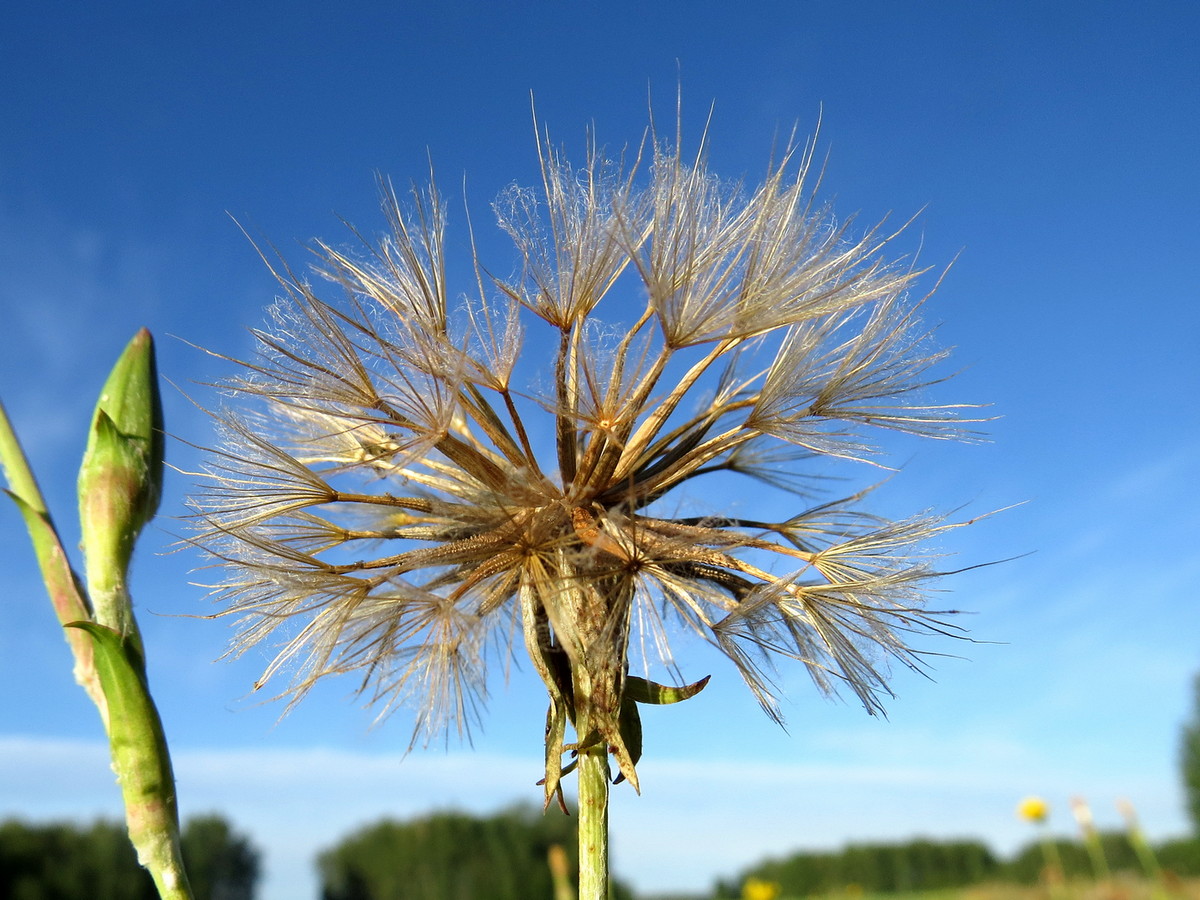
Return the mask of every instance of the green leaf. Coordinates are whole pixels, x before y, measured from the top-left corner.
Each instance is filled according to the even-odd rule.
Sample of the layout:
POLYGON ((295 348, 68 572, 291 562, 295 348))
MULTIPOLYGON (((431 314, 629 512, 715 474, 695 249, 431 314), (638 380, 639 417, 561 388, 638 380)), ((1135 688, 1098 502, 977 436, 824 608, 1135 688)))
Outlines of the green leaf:
POLYGON ((164 810, 173 813, 175 806, 173 779, 162 726, 145 680, 140 651, 132 642, 113 629, 91 622, 82 621, 68 624, 91 636, 97 669, 110 711, 109 732, 114 764, 118 772, 127 801, 133 799, 140 804, 155 797, 164 810))
POLYGON ((12 494, 40 513, 46 513, 46 506, 26 457, 2 403, 0 403, 0 462, 12 494))
MULTIPOLYGON (((643 749, 643 730, 637 704, 664 705, 683 701, 696 695, 706 686, 711 676, 707 676, 692 684, 681 686, 668 686, 659 684, 637 676, 626 675, 619 719, 619 730, 624 750, 628 755, 631 769, 640 761, 643 749)), ((614 783, 620 783, 625 777, 622 772, 614 779, 614 783)))
POLYGON ((70 564, 60 538, 48 514, 36 509, 14 491, 4 491, 16 505, 24 520, 42 572, 44 581, 59 619, 63 624, 91 617, 87 599, 80 580, 70 564))
MULTIPOLYGON (((619 731, 625 751, 628 755, 631 768, 635 770, 637 764, 640 760, 643 748, 643 730, 636 701, 630 697, 627 691, 621 705, 619 720, 619 731)), ((619 771, 613 783, 618 784, 625 780, 625 773, 619 771)))
POLYGON ((96 667, 109 709, 108 731, 113 764, 122 790, 130 839, 137 851, 139 862, 151 872, 163 896, 189 897, 179 847, 179 823, 174 780, 163 728, 145 679, 141 655, 137 642, 108 627, 91 622, 75 622, 67 626, 81 630, 91 637, 96 667))
POLYGON ((658 705, 670 704, 683 701, 697 695, 707 684, 712 676, 706 676, 700 680, 691 684, 680 686, 669 686, 658 684, 636 676, 627 676, 625 682, 625 697, 639 703, 658 705))

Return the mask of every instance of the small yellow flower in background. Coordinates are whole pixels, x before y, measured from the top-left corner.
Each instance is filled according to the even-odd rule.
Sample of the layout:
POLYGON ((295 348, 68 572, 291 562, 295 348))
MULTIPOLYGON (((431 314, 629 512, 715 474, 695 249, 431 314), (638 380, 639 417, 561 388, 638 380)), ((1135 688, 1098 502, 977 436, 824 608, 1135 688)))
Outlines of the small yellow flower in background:
POLYGON ((775 900, 780 896, 781 887, 778 883, 759 879, 751 877, 743 884, 742 895, 743 900, 775 900))
POLYGON ((1043 830, 1049 814, 1049 806, 1045 800, 1036 796, 1028 796, 1018 804, 1017 813, 1019 817, 1038 826, 1041 836, 1041 842, 1044 865, 1041 876, 1044 881, 1050 888, 1052 897, 1057 894, 1057 887, 1062 885, 1064 872, 1058 846, 1047 831, 1043 830))
POLYGON ((1018 805, 1017 813, 1020 818, 1037 824, 1043 824, 1049 816, 1049 806, 1045 800, 1036 796, 1025 797, 1018 805))

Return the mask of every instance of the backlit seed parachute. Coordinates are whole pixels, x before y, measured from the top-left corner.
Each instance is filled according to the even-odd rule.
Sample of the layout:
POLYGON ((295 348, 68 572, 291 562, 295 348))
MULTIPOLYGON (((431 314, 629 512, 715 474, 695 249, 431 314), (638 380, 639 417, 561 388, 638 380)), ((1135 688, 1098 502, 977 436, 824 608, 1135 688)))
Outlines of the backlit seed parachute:
POLYGON ((882 660, 919 664, 910 636, 947 628, 923 603, 934 569, 918 547, 949 524, 935 515, 890 521, 863 511, 864 493, 817 504, 798 488, 820 457, 863 459, 878 451, 870 435, 891 430, 932 437, 961 437, 959 408, 923 400, 942 352, 931 348, 907 293, 917 272, 887 261, 888 238, 875 229, 858 238, 815 203, 809 184, 812 146, 791 148, 753 191, 722 182, 709 173, 703 152, 691 161, 657 138, 627 166, 593 149, 577 170, 541 135, 542 190, 511 189, 495 208, 522 261, 512 278, 488 278, 478 261, 473 297, 459 302, 448 286, 444 205, 434 189, 414 190, 407 208, 383 185, 390 233, 357 255, 316 244, 318 287, 284 265, 276 268, 283 290, 250 358, 228 385, 234 401, 218 414, 223 435, 195 504, 201 542, 224 572, 214 594, 239 627, 234 653, 269 640, 279 648, 263 679, 287 671, 294 699, 327 674, 357 672, 363 692, 388 706, 410 701, 423 734, 470 724, 486 695, 487 665, 514 652, 518 634, 549 695, 546 797, 559 789, 568 723, 579 747, 607 743, 623 776, 636 785, 640 738, 635 705, 667 690, 635 675, 644 652, 672 664, 671 638, 681 628, 701 635, 726 653, 769 714, 778 718, 771 678, 776 658, 798 659, 825 692, 847 686, 873 714, 888 691, 882 660), (782 521, 754 517, 759 488, 733 510, 680 515, 708 477, 721 472, 777 487, 794 507, 782 521))

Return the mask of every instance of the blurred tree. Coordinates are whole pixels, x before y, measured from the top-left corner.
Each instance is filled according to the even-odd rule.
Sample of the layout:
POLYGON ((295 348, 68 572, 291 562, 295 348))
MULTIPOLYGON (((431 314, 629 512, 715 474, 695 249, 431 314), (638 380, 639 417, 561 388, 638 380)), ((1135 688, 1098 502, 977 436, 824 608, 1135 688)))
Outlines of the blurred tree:
MULTIPOLYGON (((1142 872, 1141 864, 1126 832, 1105 831, 1099 834, 1103 856, 1112 872, 1129 872, 1138 874, 1142 872)), ((1042 842, 1038 840, 1025 844, 1005 867, 1005 877, 1012 881, 1029 884, 1038 882, 1045 866, 1045 857, 1042 842)), ((1061 860, 1064 874, 1067 879, 1091 879, 1094 875, 1094 868, 1085 845, 1077 840, 1060 839, 1054 842, 1061 860)))
MULTIPOLYGON (((714 900, 735 900, 742 897, 744 885, 751 878, 780 884, 783 897, 841 894, 851 886, 868 893, 887 893, 947 890, 987 882, 1036 884, 1042 877, 1046 861, 1040 839, 1024 845, 1011 859, 1001 863, 987 846, 977 841, 935 841, 920 839, 901 844, 856 844, 837 851, 797 852, 784 857, 762 860, 732 878, 717 880, 713 892, 714 900)), ((1174 876, 1184 878, 1200 877, 1200 837, 1167 841, 1152 848, 1160 865, 1174 876)), ((1112 871, 1140 874, 1143 867, 1126 832, 1100 832, 1103 853, 1112 871)), ((1067 879, 1092 880, 1093 870, 1086 847, 1078 840, 1058 839, 1055 845, 1067 879)))
MULTIPOLYGON (((12 820, 0 823, 0 898, 7 900, 78 900, 92 897, 107 900, 157 900, 158 893, 149 874, 138 863, 123 823, 99 821, 87 826, 65 823, 34 825, 12 820)), ((258 873, 258 854, 244 838, 234 835, 226 822, 217 816, 188 820, 181 840, 196 900, 252 900, 258 873)))
MULTIPOLYGON (((576 818, 518 805, 486 819, 449 811, 406 822, 383 821, 361 829, 320 855, 318 863, 322 884, 322 900, 552 900, 554 893, 549 860, 550 847, 557 845, 570 854, 570 871, 577 871, 575 830, 576 818)), ((632 900, 632 892, 618 884, 614 890, 614 900, 632 900)))
POLYGON ((116 900, 157 900, 158 894, 148 873, 139 866, 123 825, 100 821, 86 827, 60 823, 34 826, 16 821, 8 821, 0 825, 0 896, 12 900, 75 900, 82 897, 101 897, 116 900))
POLYGON ((1166 841, 1155 848, 1155 853, 1161 867, 1175 876, 1186 878, 1194 878, 1200 876, 1200 838, 1185 838, 1166 841))
POLYGON ((259 854, 246 838, 233 832, 228 822, 219 815, 210 815, 190 818, 184 827, 181 838, 183 857, 193 892, 197 900, 253 900, 259 872, 259 854))
POLYGON ((935 842, 925 838, 899 844, 855 844, 835 852, 799 852, 784 858, 764 861, 745 871, 733 882, 718 882, 715 893, 718 898, 740 897, 746 880, 755 879, 780 884, 784 897, 840 893, 852 885, 869 892, 906 892, 960 887, 993 878, 999 870, 999 863, 987 847, 976 841, 957 841, 935 842))
POLYGON ((1190 721, 1185 724, 1181 734, 1180 764, 1188 814, 1192 825, 1194 835, 1200 838, 1200 675, 1197 675, 1193 683, 1193 707, 1190 721))

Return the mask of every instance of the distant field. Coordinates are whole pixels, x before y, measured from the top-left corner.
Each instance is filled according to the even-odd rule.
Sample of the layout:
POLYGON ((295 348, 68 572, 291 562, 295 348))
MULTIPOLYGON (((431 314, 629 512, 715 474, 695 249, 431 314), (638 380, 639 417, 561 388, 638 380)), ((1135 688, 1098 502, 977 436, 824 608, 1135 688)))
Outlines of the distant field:
MULTIPOLYGON (((962 888, 890 893, 872 893, 853 890, 822 895, 781 895, 775 900, 1200 900, 1200 880, 1174 881, 1166 889, 1142 880, 1117 877, 1110 885, 1104 886, 1089 882, 1062 885, 1053 891, 1044 886, 1034 887, 998 883, 962 888)), ((651 900, 709 900, 703 895, 657 895, 651 900)))
POLYGON ((777 900, 1200 900, 1200 880, 1175 881, 1165 888, 1142 880, 1115 878, 1112 883, 1105 885, 1089 882, 1061 885, 1054 889, 1043 886, 1031 887, 1006 884, 989 884, 965 888, 893 893, 867 893, 854 890, 820 896, 780 896, 777 900))

